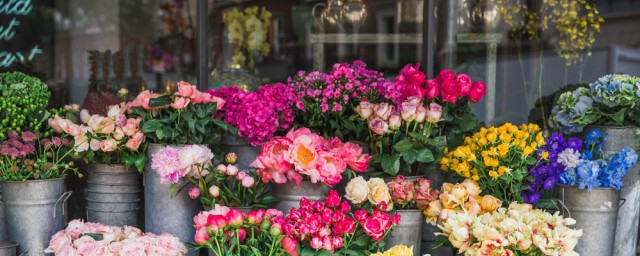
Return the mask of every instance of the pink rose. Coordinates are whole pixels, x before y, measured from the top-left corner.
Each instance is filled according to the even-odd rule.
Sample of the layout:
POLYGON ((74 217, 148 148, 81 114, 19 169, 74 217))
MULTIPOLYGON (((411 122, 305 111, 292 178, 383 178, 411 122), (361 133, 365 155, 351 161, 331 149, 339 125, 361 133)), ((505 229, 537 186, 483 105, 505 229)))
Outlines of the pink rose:
POLYGON ((374 106, 374 110, 375 112, 377 117, 382 119, 383 120, 387 120, 389 117, 392 111, 392 106, 391 106, 387 103, 379 103, 381 104, 377 104, 374 106))
POLYGON ((391 198, 393 202, 402 205, 410 204, 413 200, 414 186, 412 182, 405 181, 404 176, 398 175, 397 177, 387 184, 391 198))
POLYGON ((417 106, 421 105, 420 98, 413 97, 409 97, 406 101, 402 102, 401 107, 401 111, 402 119, 409 122, 415 120, 416 116, 417 106))
POLYGON ((342 174, 346 169, 347 165, 345 161, 339 157, 339 155, 333 152, 329 151, 321 151, 317 169, 321 178, 321 181, 327 185, 334 186, 338 184, 342 179, 342 174))
POLYGON ((249 176, 246 172, 241 172, 243 171, 239 172, 238 172, 236 176, 236 179, 241 181, 242 180, 246 177, 249 176))
POLYGON ((178 109, 176 110, 184 109, 189 104, 190 100, 189 98, 180 97, 176 97, 170 105, 173 109, 178 109))
POLYGON ((322 238, 321 238, 317 236, 311 239, 310 244, 311 248, 318 250, 323 248, 323 243, 322 238))
POLYGON ((155 94, 148 90, 141 92, 131 104, 128 104, 128 107, 142 107, 148 110, 155 109, 151 107, 150 108, 149 103, 151 99, 156 98, 160 96, 159 94, 155 94))
POLYGON ((381 119, 377 117, 375 118, 369 122, 369 128, 375 133, 379 135, 383 135, 388 131, 389 127, 389 126, 386 122, 381 119))
POLYGON ((288 236, 287 236, 282 239, 282 246, 285 250, 286 252, 292 256, 298 256, 297 248, 298 244, 298 242, 294 239, 288 236))
POLYGON ((178 92, 177 94, 183 97, 188 97, 188 98, 192 97, 192 96, 196 90, 195 86, 193 86, 188 82, 187 82, 182 81, 177 83, 178 92))
POLYGON ((413 65, 409 64, 408 64, 400 70, 399 75, 396 79, 396 82, 407 83, 412 84, 419 85, 424 82, 426 75, 422 72, 419 70, 420 66, 420 64, 413 65))
POLYGON ((332 246, 334 249, 338 249, 342 247, 343 245, 343 241, 342 237, 336 236, 332 237, 331 238, 331 242, 332 246))
POLYGON ((445 69, 441 71, 440 72, 436 77, 437 82, 442 85, 445 81, 451 81, 454 79, 455 75, 455 73, 454 72, 450 70, 445 69))
POLYGON ((122 131, 128 136, 132 136, 137 133, 140 129, 139 124, 141 121, 142 120, 138 117, 137 119, 130 118, 126 120, 126 124, 122 127, 122 131))
POLYGON ((94 131, 104 134, 111 134, 115 129, 115 122, 113 119, 109 118, 103 118, 100 123, 99 125, 100 129, 94 131))
POLYGON ((440 96, 440 85, 436 80, 432 79, 427 81, 427 86, 425 90, 426 97, 429 99, 432 99, 437 97, 440 96))
POLYGON ((455 77, 456 84, 457 82, 460 89, 460 95, 464 97, 468 96, 469 93, 471 89, 472 84, 471 82, 471 78, 466 74, 460 74, 455 77))
POLYGON ((210 237, 207 233, 207 229, 206 227, 202 227, 198 229, 197 230, 194 237, 194 239, 195 243, 199 244, 203 244, 207 242, 210 238, 210 237))
POLYGON ((372 217, 368 217, 364 222, 362 227, 365 233, 366 234, 376 241, 381 241, 384 234, 385 229, 384 227, 384 223, 382 219, 372 217))
POLYGON ((139 237, 143 235, 142 231, 139 229, 135 227, 128 226, 124 226, 124 230, 123 231, 125 236, 129 239, 139 237))
POLYGON ((89 142, 89 146, 92 151, 96 151, 100 150, 100 141, 95 139, 91 139, 89 142))
POLYGON ((89 119, 87 123, 87 126, 93 131, 99 131, 101 128, 101 124, 104 118, 105 119, 107 118, 97 115, 92 115, 89 119))
POLYGON ((414 183, 414 199, 416 203, 418 208, 422 210, 426 209, 433 198, 433 196, 432 198, 433 192, 431 188, 431 182, 427 179, 422 178, 418 178, 414 183))
POLYGON ((101 151, 106 152, 110 152, 115 151, 117 147, 117 143, 115 139, 108 139, 100 142, 100 147, 101 151))
POLYGON ((419 123, 420 123, 424 122, 427 113, 427 109, 421 105, 417 107, 416 113, 416 117, 415 121, 419 123))
POLYGON ((486 92, 486 86, 483 82, 477 81, 472 82, 471 90, 469 93, 469 98, 472 102, 476 103, 480 101, 485 94, 486 92))
MULTIPOLYGON (((221 97, 209 96, 211 97, 206 97, 204 101, 205 103, 209 103, 212 102, 216 103, 216 109, 219 110, 223 108, 225 104, 226 103, 224 99, 220 98, 221 97)), ((208 93, 203 93, 206 94, 208 93)))
POLYGON ((132 137, 132 139, 139 140, 137 141, 143 142, 145 141, 145 137, 143 133, 140 131, 136 132, 132 137))
POLYGON ((133 139, 131 139, 126 142, 125 146, 132 151, 137 151, 141 143, 140 141, 133 139))
POLYGON ((363 101, 356 107, 356 111, 360 116, 361 118, 366 119, 373 113, 373 104, 367 101, 363 101))
POLYGON ((454 103, 458 100, 457 99, 460 94, 460 89, 459 84, 452 80, 447 80, 443 82, 442 82, 440 87, 441 91, 441 96, 442 100, 446 102, 454 103))
POLYGON ((115 140, 119 141, 123 139, 125 135, 124 132, 121 127, 116 127, 112 135, 115 140))
POLYGON ((442 115, 442 106, 436 103, 432 103, 429 105, 429 109, 427 110, 426 117, 427 122, 433 123, 437 123, 440 119, 442 115))

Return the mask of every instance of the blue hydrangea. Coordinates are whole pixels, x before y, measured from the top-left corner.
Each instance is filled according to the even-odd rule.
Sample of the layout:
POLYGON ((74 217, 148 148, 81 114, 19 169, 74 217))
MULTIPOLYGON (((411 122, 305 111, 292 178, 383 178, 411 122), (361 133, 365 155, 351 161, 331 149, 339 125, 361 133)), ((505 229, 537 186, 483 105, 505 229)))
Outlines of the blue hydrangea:
POLYGON ((550 127, 557 129, 566 134, 582 132, 583 127, 591 123, 594 116, 597 115, 593 107, 594 100, 590 95, 590 89, 582 87, 572 91, 561 94, 552 110, 552 114, 550 118, 550 127))
POLYGON ((621 106, 630 106, 634 105, 637 98, 640 94, 638 94, 638 83, 640 82, 640 78, 627 75, 605 75, 589 85, 593 99, 597 102, 604 104, 611 108, 621 106))

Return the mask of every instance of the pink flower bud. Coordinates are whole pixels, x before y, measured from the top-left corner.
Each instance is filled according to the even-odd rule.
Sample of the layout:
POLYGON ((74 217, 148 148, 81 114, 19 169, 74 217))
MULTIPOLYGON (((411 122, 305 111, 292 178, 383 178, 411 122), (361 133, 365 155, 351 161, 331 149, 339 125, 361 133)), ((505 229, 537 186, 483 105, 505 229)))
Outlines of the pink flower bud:
POLYGON ((190 186, 189 193, 189 197, 192 199, 197 199, 200 195, 200 191, 197 187, 193 186, 191 188, 190 186))
POLYGON ((227 165, 226 168, 226 174, 230 176, 235 176, 239 171, 238 167, 234 165, 227 165))
POLYGON ((230 152, 225 155, 225 161, 229 164, 234 164, 236 163, 238 158, 237 154, 230 152))
POLYGON ((212 185, 208 190, 208 191, 211 196, 211 197, 216 198, 219 196, 220 189, 218 189, 220 188, 214 185, 212 185))
POLYGON ((227 218, 229 222, 229 225, 234 228, 238 228, 242 226, 244 222, 244 214, 241 212, 235 209, 231 209, 226 215, 227 218))
POLYGON ((242 186, 246 188, 249 188, 253 187, 255 181, 254 178, 250 176, 246 176, 243 180, 242 178, 242 186))

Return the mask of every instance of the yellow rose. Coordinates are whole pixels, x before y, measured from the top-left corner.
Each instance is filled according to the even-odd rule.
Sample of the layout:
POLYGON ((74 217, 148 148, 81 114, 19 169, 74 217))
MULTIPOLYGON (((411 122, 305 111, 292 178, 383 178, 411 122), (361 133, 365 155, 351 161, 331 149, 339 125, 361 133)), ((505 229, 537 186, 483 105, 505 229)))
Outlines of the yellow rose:
POLYGON ((502 201, 490 195, 484 195, 480 203, 480 205, 483 211, 488 212, 492 212, 499 208, 502 204, 502 201))
POLYGON ((442 205, 440 201, 441 200, 434 200, 430 202, 429 203, 427 207, 423 212, 423 213, 426 217, 428 223, 435 224, 442 210, 442 205))
POLYGON ((481 190, 479 186, 476 182, 472 180, 466 179, 460 184, 464 185, 469 196, 476 196, 480 194, 481 190))
POLYGON ((449 192, 450 192, 454 185, 451 183, 443 183, 441 190, 448 193, 449 192))
POLYGON ((446 193, 440 195, 440 199, 442 204, 444 208, 452 209, 458 206, 459 205, 459 201, 456 198, 456 197, 450 194, 446 193))
POLYGON ((408 247, 404 245, 398 245, 393 247, 384 253, 384 256, 413 256, 413 247, 408 247))
POLYGON ((465 186, 462 184, 456 184, 451 190, 450 194, 455 197, 458 202, 463 202, 467 200, 469 195, 467 191, 465 186))
POLYGON ((366 201, 368 197, 370 191, 367 183, 363 177, 359 176, 349 181, 345 189, 346 193, 345 198, 349 200, 352 204, 360 204, 366 201))
POLYGON ((387 211, 393 210, 393 206, 390 194, 386 183, 382 179, 378 178, 373 178, 369 180, 368 185, 370 191, 368 197, 369 202, 374 205, 377 205, 383 202, 387 203, 387 211), (375 179, 374 183, 371 181, 375 179))

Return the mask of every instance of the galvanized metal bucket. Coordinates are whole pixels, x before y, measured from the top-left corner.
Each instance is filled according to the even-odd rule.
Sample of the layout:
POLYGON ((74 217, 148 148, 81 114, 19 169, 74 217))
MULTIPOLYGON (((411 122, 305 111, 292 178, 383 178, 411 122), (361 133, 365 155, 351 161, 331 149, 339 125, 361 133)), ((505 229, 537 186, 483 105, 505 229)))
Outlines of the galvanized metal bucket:
MULTIPOLYGON (((7 240, 7 234, 6 230, 5 217, 4 208, 2 204, 0 204, 0 241, 3 241, 7 240)), ((2 194, 0 191, 0 202, 2 202, 2 194)), ((1 192, 1 187, 0 190, 1 192)))
POLYGON ((13 242, 5 241, 0 241, 0 256, 16 256, 17 254, 17 244, 13 242))
POLYGON ((312 183, 308 181, 302 181, 299 186, 292 182, 288 182, 283 184, 273 184, 273 195, 280 200, 275 206, 274 208, 281 211, 285 214, 289 212, 293 208, 298 208, 301 197, 305 197, 311 201, 322 200, 332 188, 325 185, 320 182, 316 183, 312 183))
POLYGON ((238 155, 238 160, 236 164, 240 170, 253 170, 249 165, 254 161, 261 152, 261 147, 257 146, 253 146, 250 144, 243 138, 236 135, 227 134, 227 135, 222 136, 220 143, 220 148, 226 153, 233 152, 238 155))
MULTIPOLYGON (((617 224, 615 236, 614 255, 621 256, 636 256, 636 244, 638 237, 638 231, 640 215, 640 165, 636 164, 627 174, 622 181, 624 185, 620 192, 620 197, 625 199, 626 203, 618 210, 617 224)), ((602 149, 605 154, 610 156, 618 152, 627 146, 634 147, 637 140, 635 132, 638 128, 634 127, 591 126, 587 126, 584 130, 585 135, 594 129, 599 129, 603 134, 607 134, 607 138, 603 144, 602 149)))
MULTIPOLYGON (((188 194, 188 188, 181 189, 175 196, 171 197, 170 184, 162 184, 160 175, 150 167, 151 156, 163 147, 159 144, 149 144, 147 150, 147 154, 149 161, 145 167, 144 176, 144 195, 145 217, 145 231, 157 234, 165 232, 169 233, 177 237, 184 243, 193 242, 195 231, 193 224, 193 217, 199 213, 202 208, 198 200, 191 199, 188 194)), ((190 250, 187 255, 192 256, 198 255, 196 250, 190 250)), ((185 180, 176 185, 179 188, 185 185, 185 180)))
POLYGON ((130 226, 139 227, 138 222, 138 212, 141 202, 141 181, 140 174, 133 168, 128 169, 123 165, 90 164, 87 179, 88 186, 85 192, 87 203, 87 217, 88 221, 101 223, 106 225, 117 226, 130 226))
POLYGON ((567 208, 568 212, 564 212, 565 216, 575 219, 577 224, 572 227, 578 229, 582 229, 583 234, 574 250, 580 255, 585 256, 591 256, 613 255, 614 245, 615 230, 619 205, 621 201, 619 191, 611 188, 593 188, 591 193, 574 186, 567 186, 559 185, 558 190, 558 196, 567 208))
POLYGON ((417 210, 399 210, 395 213, 400 215, 401 219, 399 224, 393 227, 390 233, 385 239, 385 246, 387 249, 400 244, 406 245, 408 247, 413 247, 413 255, 421 255, 422 231, 422 227, 425 220, 421 210, 415 209, 417 210))
POLYGON ((71 196, 71 191, 66 191, 63 177, 58 179, 18 181, 2 181, 3 203, 5 210, 7 228, 8 240, 18 243, 18 253, 22 255, 45 255, 44 250, 48 247, 50 238, 58 231, 64 228, 66 222, 65 217, 66 200, 71 196))

